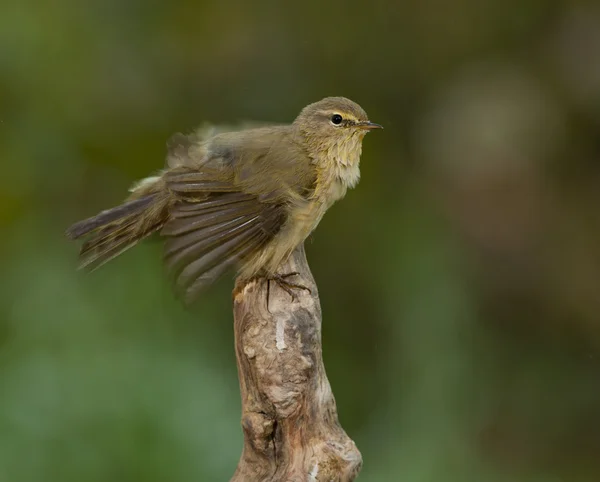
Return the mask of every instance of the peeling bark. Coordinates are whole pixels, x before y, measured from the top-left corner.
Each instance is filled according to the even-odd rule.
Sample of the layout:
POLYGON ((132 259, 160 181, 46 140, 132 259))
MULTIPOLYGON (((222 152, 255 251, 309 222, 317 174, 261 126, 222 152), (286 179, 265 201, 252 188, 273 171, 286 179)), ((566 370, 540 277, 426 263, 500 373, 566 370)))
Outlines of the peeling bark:
POLYGON ((316 286, 301 245, 280 269, 280 274, 298 272, 288 280, 304 286, 312 291, 294 289, 295 300, 275 282, 259 279, 242 286, 237 286, 234 292, 234 321, 236 353, 242 400, 242 424, 244 435, 244 448, 236 472, 231 480, 235 482, 273 481, 282 482, 353 481, 362 466, 361 454, 339 424, 335 402, 322 360, 321 333, 321 310, 316 286))

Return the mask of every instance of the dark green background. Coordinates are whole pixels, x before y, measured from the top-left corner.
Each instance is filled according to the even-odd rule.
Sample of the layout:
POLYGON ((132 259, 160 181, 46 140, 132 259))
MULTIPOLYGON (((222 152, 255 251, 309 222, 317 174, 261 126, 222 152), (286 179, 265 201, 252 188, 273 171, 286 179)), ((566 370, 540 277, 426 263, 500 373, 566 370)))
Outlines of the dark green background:
POLYGON ((109 0, 2 0, 0 12, 0 482, 225 481, 233 472, 241 450, 240 407, 233 344, 230 275, 214 286, 191 312, 176 302, 162 272, 160 242, 147 242, 89 277, 75 271, 77 246, 63 239, 63 230, 72 222, 122 201, 131 182, 163 166, 165 140, 175 131, 187 131, 204 122, 291 121, 304 105, 329 95, 345 95, 360 103, 385 129, 365 139, 361 184, 327 214, 306 248, 322 299, 324 357, 343 425, 362 451, 365 465, 360 479, 372 482, 572 482, 600 480, 600 9, 591 2, 535 0, 447 0, 288 2, 109 0))

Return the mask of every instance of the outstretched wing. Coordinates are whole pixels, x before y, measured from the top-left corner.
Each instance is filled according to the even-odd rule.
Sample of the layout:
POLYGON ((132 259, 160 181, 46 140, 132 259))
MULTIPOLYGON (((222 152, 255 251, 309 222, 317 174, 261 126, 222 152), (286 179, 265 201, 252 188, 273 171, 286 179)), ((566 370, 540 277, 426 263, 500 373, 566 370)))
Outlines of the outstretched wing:
POLYGON ((257 194, 263 199, 289 200, 290 196, 302 198, 308 197, 314 187, 316 168, 296 138, 296 134, 291 126, 272 126, 233 132, 225 132, 209 137, 211 131, 206 128, 200 129, 190 135, 176 134, 168 141, 167 167, 174 168, 186 167, 193 170, 204 171, 217 179, 225 179, 242 191, 257 194))
POLYGON ((167 162, 170 168, 162 175, 167 187, 177 200, 170 206, 169 219, 160 233, 166 237, 165 258, 167 266, 173 275, 177 291, 189 302, 204 288, 229 269, 263 248, 280 230, 287 218, 291 202, 301 202, 314 183, 314 169, 310 169, 309 161, 295 143, 289 141, 290 130, 286 127, 272 127, 218 135, 203 141, 198 133, 188 136, 178 135, 170 141, 167 162))
POLYGON ((207 179, 206 173, 190 171, 165 174, 167 186, 178 199, 171 207, 168 220, 160 232, 166 238, 165 249, 165 260, 167 268, 174 278, 177 292, 188 302, 192 301, 201 291, 228 270, 259 250, 278 233, 286 218, 285 206, 280 203, 268 203, 260 202, 258 196, 242 192, 231 183, 207 179))

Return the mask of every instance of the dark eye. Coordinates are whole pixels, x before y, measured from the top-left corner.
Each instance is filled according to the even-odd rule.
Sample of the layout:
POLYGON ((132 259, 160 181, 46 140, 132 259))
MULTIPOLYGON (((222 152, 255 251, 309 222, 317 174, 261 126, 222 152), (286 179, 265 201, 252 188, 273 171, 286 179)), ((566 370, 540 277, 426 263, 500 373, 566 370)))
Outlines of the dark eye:
POLYGON ((343 120, 342 116, 338 114, 334 114, 331 118, 331 122, 335 125, 339 125, 341 124, 343 120))

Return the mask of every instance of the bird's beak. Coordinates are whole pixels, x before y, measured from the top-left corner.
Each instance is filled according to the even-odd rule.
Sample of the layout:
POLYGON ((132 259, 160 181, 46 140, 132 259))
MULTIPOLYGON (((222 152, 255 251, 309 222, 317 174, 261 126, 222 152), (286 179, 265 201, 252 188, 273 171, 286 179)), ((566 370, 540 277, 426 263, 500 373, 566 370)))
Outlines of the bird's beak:
POLYGON ((363 121, 365 122, 361 122, 356 125, 357 127, 365 130, 382 129, 384 127, 379 124, 368 121, 363 121))

